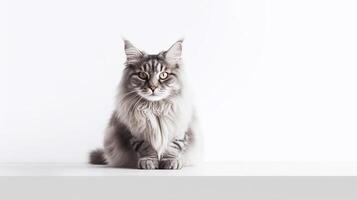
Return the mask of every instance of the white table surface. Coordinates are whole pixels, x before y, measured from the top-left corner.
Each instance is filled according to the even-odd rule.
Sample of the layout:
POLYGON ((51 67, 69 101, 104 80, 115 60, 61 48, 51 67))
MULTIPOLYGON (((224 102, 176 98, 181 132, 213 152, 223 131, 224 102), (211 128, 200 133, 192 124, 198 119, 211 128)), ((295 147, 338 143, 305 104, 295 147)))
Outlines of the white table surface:
POLYGON ((357 163, 343 163, 323 162, 325 163, 313 162, 297 163, 291 162, 224 162, 218 163, 204 163, 199 166, 193 167, 187 167, 181 170, 145 170, 129 169, 111 168, 104 166, 95 166, 83 163, 0 163, 0 176, 357 176, 357 163))

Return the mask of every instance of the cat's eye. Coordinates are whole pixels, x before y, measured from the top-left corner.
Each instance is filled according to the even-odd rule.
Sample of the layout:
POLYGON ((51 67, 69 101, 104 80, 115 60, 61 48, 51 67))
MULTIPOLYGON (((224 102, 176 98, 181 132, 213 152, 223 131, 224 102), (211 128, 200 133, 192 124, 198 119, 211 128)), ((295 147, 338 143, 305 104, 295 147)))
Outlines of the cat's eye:
POLYGON ((159 76, 160 78, 161 79, 166 79, 168 77, 168 73, 164 72, 162 74, 161 72, 159 76))
POLYGON ((143 72, 139 72, 138 74, 139 78, 143 79, 147 79, 148 77, 147 73, 143 72))

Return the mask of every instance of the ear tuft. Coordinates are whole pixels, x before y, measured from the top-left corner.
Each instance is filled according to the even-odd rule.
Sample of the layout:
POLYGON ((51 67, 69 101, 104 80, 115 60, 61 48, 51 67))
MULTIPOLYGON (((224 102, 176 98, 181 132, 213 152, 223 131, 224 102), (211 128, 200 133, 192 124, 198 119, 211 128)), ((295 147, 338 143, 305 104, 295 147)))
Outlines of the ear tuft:
POLYGON ((182 52, 182 47, 183 39, 181 39, 174 43, 165 53, 165 57, 168 62, 174 63, 178 62, 181 58, 182 52))
POLYGON ((128 40, 124 39, 124 46, 125 52, 127 59, 127 63, 129 64, 137 62, 141 59, 144 54, 143 52, 142 52, 138 49, 128 40))

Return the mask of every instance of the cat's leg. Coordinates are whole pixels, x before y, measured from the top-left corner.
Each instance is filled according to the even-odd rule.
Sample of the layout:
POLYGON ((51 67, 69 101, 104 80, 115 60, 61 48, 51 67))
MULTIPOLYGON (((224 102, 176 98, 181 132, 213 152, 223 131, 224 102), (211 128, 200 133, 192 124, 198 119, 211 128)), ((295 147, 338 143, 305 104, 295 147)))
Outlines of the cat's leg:
POLYGON ((188 166, 196 164, 200 161, 201 149, 199 134, 199 129, 198 129, 195 121, 193 121, 188 129, 185 134, 183 138, 177 139, 179 138, 174 138, 169 144, 167 149, 164 153, 160 161, 159 166, 160 169, 180 169, 184 166, 188 166))
POLYGON ((132 137, 130 141, 131 145, 133 149, 136 153, 138 157, 138 161, 137 166, 139 169, 157 169, 159 166, 158 154, 157 153, 149 142, 132 137))
POLYGON ((162 156, 162 157, 159 164, 159 168, 162 169, 180 169, 182 168, 184 164, 184 159, 183 161, 184 154, 188 147, 189 143, 189 138, 187 133, 183 139, 173 139, 169 144, 167 149, 162 156))
POLYGON ((164 153, 160 161, 159 166, 160 169, 181 169, 183 166, 183 153, 186 147, 186 143, 185 139, 175 139, 170 142, 168 147, 166 151, 164 153))

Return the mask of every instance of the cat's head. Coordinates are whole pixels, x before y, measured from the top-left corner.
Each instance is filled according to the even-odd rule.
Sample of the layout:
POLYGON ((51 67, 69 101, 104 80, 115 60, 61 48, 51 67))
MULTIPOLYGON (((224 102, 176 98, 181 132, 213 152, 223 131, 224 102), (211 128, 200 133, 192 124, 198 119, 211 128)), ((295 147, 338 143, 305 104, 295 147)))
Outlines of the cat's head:
POLYGON ((125 64, 126 68, 124 75, 126 80, 125 82, 128 92, 135 93, 139 96, 149 101, 159 101, 170 97, 179 94, 182 86, 181 73, 181 65, 182 39, 173 44, 168 50, 155 54, 148 54, 136 48, 132 43, 127 40, 124 40, 125 46, 125 51, 127 59, 125 64))

